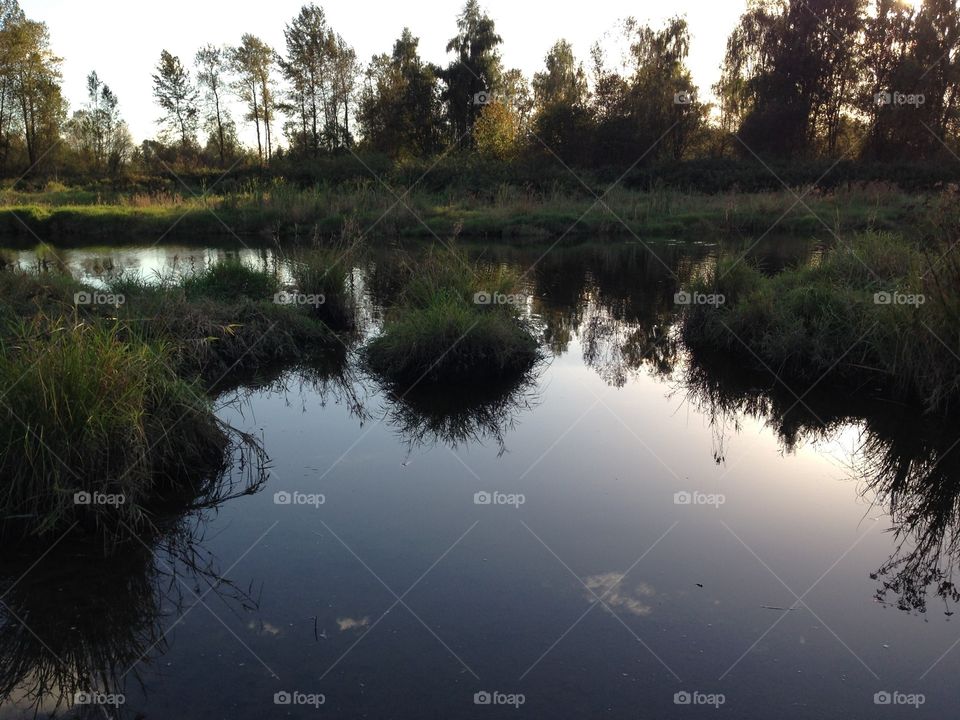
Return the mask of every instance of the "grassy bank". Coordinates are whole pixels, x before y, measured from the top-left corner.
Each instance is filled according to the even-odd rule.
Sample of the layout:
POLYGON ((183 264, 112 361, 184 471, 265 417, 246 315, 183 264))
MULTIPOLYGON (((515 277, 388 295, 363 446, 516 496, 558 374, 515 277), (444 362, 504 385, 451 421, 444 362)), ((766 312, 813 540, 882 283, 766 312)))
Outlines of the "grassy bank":
POLYGON ((777 220, 782 232, 825 233, 824 224, 837 231, 901 228, 914 222, 919 206, 951 201, 948 196, 910 194, 884 185, 810 192, 799 204, 795 195, 787 190, 747 194, 735 191, 699 195, 670 189, 640 190, 617 186, 604 196, 604 186, 594 190, 603 202, 585 188, 536 189, 506 184, 482 191, 413 189, 408 195, 401 186, 394 192, 373 181, 353 184, 299 188, 282 183, 257 185, 205 197, 165 192, 102 196, 90 193, 39 192, 33 193, 7 192, 0 195, 0 230, 8 244, 32 245, 38 237, 62 245, 140 240, 255 237, 274 238, 290 242, 368 232, 374 237, 447 237, 459 232, 466 236, 514 238, 554 238, 568 233, 615 237, 702 237, 704 233, 765 233, 777 220))
MULTIPOLYGON (((330 355, 343 357, 346 339, 325 323, 323 311, 286 299, 299 293, 283 287, 275 274, 228 262, 205 268, 195 274, 148 283, 140 278, 121 278, 108 288, 86 287, 65 274, 0 271, 0 433, 0 534, 6 535, 11 523, 28 535, 46 535, 76 524, 91 531, 120 536, 150 524, 154 508, 176 497, 187 497, 224 471, 237 442, 253 443, 221 423, 212 412, 211 395, 276 364, 308 363, 330 355)), ((329 272, 329 255, 304 260, 300 273, 321 282, 341 321, 352 308, 341 270, 329 272)))
POLYGON ((952 246, 953 231, 936 242, 913 243, 893 234, 864 234, 829 251, 820 262, 768 277, 737 259, 722 259, 712 277, 701 280, 692 290, 702 296, 724 296, 724 304, 691 304, 683 322, 683 337, 694 352, 727 354, 750 366, 776 375, 800 397, 809 386, 821 384, 851 394, 864 393, 922 406, 930 412, 955 413, 960 399, 960 260, 952 246))

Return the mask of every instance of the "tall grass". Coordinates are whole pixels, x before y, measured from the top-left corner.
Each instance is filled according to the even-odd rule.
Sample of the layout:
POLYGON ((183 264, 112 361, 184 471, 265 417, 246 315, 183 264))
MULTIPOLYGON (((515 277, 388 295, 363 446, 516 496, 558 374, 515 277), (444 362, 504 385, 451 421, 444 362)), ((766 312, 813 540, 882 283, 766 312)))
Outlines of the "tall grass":
POLYGON ((458 251, 436 251, 416 263, 404 265, 406 278, 398 305, 388 312, 381 334, 368 343, 364 351, 365 362, 378 375, 406 388, 421 383, 435 384, 484 382, 514 377, 531 368, 540 357, 539 345, 527 318, 523 317, 516 304, 496 302, 500 297, 518 291, 517 278, 504 268, 486 269, 470 262, 458 251))
POLYGON ((228 437, 201 393, 172 372, 168 346, 127 343, 119 326, 40 317, 0 343, 0 385, 4 390, 0 427, 0 516, 29 519, 32 532, 42 534, 72 524, 138 527, 148 519, 150 503, 177 483, 221 470, 228 437))
POLYGON ((450 236, 459 227, 470 236, 533 237, 558 236, 572 232, 624 237, 641 234, 663 237, 712 231, 722 233, 763 233, 776 223, 783 232, 826 233, 829 228, 851 230, 911 228, 915 209, 922 203, 953 203, 951 194, 920 196, 885 184, 857 185, 805 192, 803 206, 797 206, 794 191, 742 192, 736 190, 708 193, 690 192, 654 183, 650 188, 615 186, 604 194, 602 203, 583 188, 556 184, 544 187, 519 183, 501 183, 478 189, 462 187, 418 187, 405 194, 402 205, 390 190, 375 181, 356 180, 302 187, 279 180, 271 183, 245 183, 221 194, 198 199, 174 193, 133 194, 91 198, 60 193, 10 193, 0 197, 0 231, 23 242, 35 242, 28 228, 41 236, 56 233, 63 242, 95 236, 105 244, 134 235, 194 238, 201 235, 228 239, 246 235, 267 235, 293 242, 339 237, 346 227, 374 228, 378 238, 450 236))
POLYGON ((953 412, 960 398, 960 264, 946 241, 927 248, 894 235, 871 233, 860 236, 829 251, 818 264, 795 268, 770 278, 737 258, 722 259, 712 277, 701 280, 696 288, 699 292, 724 294, 727 303, 717 308, 708 305, 692 306, 684 319, 683 336, 696 352, 727 352, 752 366, 774 372, 781 380, 793 384, 798 395, 812 384, 824 382, 855 392, 876 393, 900 400, 921 403, 928 411, 953 412))

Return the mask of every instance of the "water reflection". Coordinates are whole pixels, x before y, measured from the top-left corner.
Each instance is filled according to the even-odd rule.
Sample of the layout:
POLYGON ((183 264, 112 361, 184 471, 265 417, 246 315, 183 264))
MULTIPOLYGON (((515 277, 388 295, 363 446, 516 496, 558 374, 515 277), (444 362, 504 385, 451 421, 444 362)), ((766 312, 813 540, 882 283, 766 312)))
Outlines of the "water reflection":
POLYGON ((857 433, 856 445, 848 460, 849 472, 859 483, 862 496, 890 516, 896 548, 887 561, 870 576, 880 582, 876 600, 912 612, 926 612, 931 595, 944 603, 944 612, 951 616, 953 604, 960 601, 960 593, 952 578, 960 556, 960 436, 960 427, 944 418, 930 418, 908 408, 873 401, 868 398, 844 397, 816 390, 800 397, 768 376, 747 373, 717 358, 693 357, 684 370, 678 384, 687 399, 710 419, 714 440, 714 456, 718 463, 725 461, 725 446, 732 433, 738 432, 743 418, 759 419, 776 433, 786 451, 793 451, 803 444, 829 440, 853 427, 857 433))
POLYGON ((531 411, 538 403, 540 396, 537 384, 537 376, 540 368, 536 368, 519 379, 507 384, 481 388, 466 388, 456 393, 435 393, 416 388, 402 395, 394 392, 386 395, 386 421, 408 446, 411 452, 416 448, 443 444, 453 449, 472 443, 485 444, 491 442, 497 446, 501 456, 506 450, 505 437, 515 427, 521 414, 531 411))
POLYGON ((152 530, 106 552, 101 542, 68 537, 49 547, 7 549, 0 563, 0 705, 36 716, 73 708, 83 716, 116 710, 84 702, 91 693, 117 697, 133 684, 142 687, 142 671, 166 650, 166 626, 170 616, 179 618, 186 609, 212 593, 235 610, 248 612, 257 608, 251 587, 242 588, 221 574, 217 558, 203 547, 204 531, 210 518, 225 502, 260 491, 268 476, 261 450, 247 447, 236 452, 230 469, 215 482, 206 484, 195 497, 155 519, 152 530))

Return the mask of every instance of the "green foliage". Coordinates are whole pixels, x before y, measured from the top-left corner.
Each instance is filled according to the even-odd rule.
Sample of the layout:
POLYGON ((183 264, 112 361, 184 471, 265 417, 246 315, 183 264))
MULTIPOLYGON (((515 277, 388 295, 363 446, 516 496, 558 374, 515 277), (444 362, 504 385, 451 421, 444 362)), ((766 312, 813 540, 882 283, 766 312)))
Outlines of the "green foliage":
POLYGON ((438 68, 423 62, 417 51, 419 39, 413 36, 409 29, 404 28, 403 34, 396 42, 391 56, 381 55, 374 57, 367 72, 368 83, 359 101, 358 116, 364 138, 364 145, 372 151, 386 154, 396 159, 430 156, 442 148, 444 125, 438 87, 438 68))
POLYGON ((198 92, 192 82, 189 72, 182 64, 180 58, 163 49, 153 79, 153 96, 164 113, 159 122, 164 129, 164 133, 179 138, 180 146, 185 149, 196 143, 196 133, 199 121, 198 92))

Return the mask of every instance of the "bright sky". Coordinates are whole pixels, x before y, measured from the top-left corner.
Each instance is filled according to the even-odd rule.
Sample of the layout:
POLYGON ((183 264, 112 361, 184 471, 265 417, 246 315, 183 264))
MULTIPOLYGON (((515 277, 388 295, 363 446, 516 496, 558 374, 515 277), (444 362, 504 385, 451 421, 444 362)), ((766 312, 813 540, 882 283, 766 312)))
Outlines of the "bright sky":
MULTIPOLYGON (((278 49, 283 49, 283 29, 304 4, 303 0, 272 0, 256 2, 245 0, 165 0, 149 3, 144 0, 20 0, 27 16, 49 23, 54 50, 64 58, 65 94, 73 110, 85 101, 85 76, 94 69, 119 97, 122 111, 137 141, 156 135, 157 108, 153 102, 151 76, 162 49, 167 49, 191 65, 196 50, 205 43, 236 44, 244 31, 254 33, 278 49)), ((658 26, 668 15, 686 14, 692 33, 691 69, 704 97, 717 79, 727 37, 745 7, 747 0, 673 0, 669 2, 645 0, 593 0, 578 11, 575 4, 535 2, 519 0, 480 0, 484 8, 491 14, 504 41, 501 51, 506 67, 520 67, 528 77, 542 68, 544 56, 553 42, 562 36, 572 42, 578 58, 587 63, 591 45, 615 29, 617 20, 630 15, 658 26)), ((397 2, 393 0, 328 0, 321 3, 333 28, 355 47, 362 62, 377 53, 389 51, 405 24, 421 39, 420 50, 424 59, 446 65, 445 43, 455 34, 455 18, 463 4, 461 0, 446 2, 397 2)))

